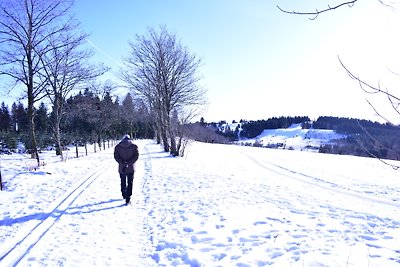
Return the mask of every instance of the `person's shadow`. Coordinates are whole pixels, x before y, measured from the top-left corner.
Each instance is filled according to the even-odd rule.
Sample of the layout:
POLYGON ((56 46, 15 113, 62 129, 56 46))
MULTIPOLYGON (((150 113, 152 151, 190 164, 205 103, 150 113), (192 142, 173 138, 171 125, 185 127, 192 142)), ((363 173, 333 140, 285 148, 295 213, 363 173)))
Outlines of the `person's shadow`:
POLYGON ((88 204, 80 206, 69 207, 65 212, 66 215, 87 214, 101 211, 109 210, 126 206, 125 202, 121 199, 110 199, 110 200, 98 202, 99 203, 88 204), (115 203, 113 202, 119 202, 122 204, 116 205, 106 205, 110 203, 115 203))

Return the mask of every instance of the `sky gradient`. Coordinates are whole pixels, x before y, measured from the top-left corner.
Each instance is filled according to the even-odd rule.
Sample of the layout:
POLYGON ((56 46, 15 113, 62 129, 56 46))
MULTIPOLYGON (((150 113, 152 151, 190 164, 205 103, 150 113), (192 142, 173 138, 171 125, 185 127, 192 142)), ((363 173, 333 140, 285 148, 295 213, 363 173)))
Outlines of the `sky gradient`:
MULTIPOLYGON (((206 121, 235 120, 245 119, 250 120, 265 119, 275 116, 309 116, 313 119, 324 115, 379 120, 375 113, 367 103, 366 98, 389 112, 387 100, 365 94, 355 81, 351 80, 339 63, 338 56, 352 72, 374 85, 380 84, 395 92, 400 77, 391 72, 400 73, 400 43, 396 26, 400 24, 398 10, 381 6, 378 0, 360 0, 352 8, 345 6, 332 12, 321 14, 315 21, 306 16, 288 15, 278 10, 277 5, 287 10, 309 11, 326 8, 327 4, 309 0, 300 2, 285 0, 264 1, 258 0, 241 1, 237 0, 195 0, 191 1, 175 0, 164 1, 160 0, 144 1, 121 0, 113 1, 104 0, 90 1, 78 0, 74 8, 74 12, 84 31, 90 34, 89 40, 96 52, 96 59, 113 69, 106 77, 117 81, 116 75, 124 58, 129 54, 129 41, 134 41, 137 34, 143 35, 149 27, 164 25, 180 39, 182 44, 203 60, 199 71, 203 78, 200 83, 207 91, 208 106, 202 115, 206 121)), ((394 120, 398 118, 397 114, 386 114, 394 120)), ((332 6, 341 1, 329 1, 332 6)))

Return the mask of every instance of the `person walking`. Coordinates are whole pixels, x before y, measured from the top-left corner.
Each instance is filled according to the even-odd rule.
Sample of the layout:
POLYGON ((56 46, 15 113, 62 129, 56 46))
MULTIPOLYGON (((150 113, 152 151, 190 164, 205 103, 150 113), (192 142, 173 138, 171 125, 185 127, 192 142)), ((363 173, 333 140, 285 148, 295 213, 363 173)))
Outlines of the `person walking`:
POLYGON ((132 188, 134 172, 135 171, 134 166, 135 162, 138 160, 139 154, 137 145, 135 145, 128 134, 125 134, 120 142, 115 146, 114 153, 114 158, 118 163, 118 171, 120 176, 121 182, 121 190, 122 196, 125 200, 126 204, 129 204, 132 193, 132 188))

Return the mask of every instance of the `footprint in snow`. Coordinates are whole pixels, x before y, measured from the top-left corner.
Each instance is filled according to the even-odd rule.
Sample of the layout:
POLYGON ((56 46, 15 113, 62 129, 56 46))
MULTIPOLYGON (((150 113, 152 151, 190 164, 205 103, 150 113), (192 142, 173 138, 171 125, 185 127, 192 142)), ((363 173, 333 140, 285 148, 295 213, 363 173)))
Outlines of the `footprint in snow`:
POLYGON ((382 247, 378 245, 375 245, 370 243, 366 243, 367 246, 370 247, 378 249, 381 249, 382 247))
POLYGON ((189 233, 193 232, 193 229, 189 227, 185 227, 184 226, 183 231, 189 233))
POLYGON ((269 217, 264 217, 268 220, 282 223, 285 223, 283 220, 275 218, 269 217))
POLYGON ((199 243, 207 243, 214 240, 215 239, 211 237, 207 237, 201 238, 200 239, 196 236, 194 234, 191 238, 192 243, 196 244, 199 243))
POLYGON ((377 241, 378 239, 374 237, 365 235, 361 235, 359 236, 365 240, 370 241, 377 241))
POLYGON ((307 237, 307 235, 303 235, 299 234, 300 235, 292 235, 292 237, 298 239, 298 238, 302 238, 307 237))
POLYGON ((274 259, 279 257, 285 254, 279 251, 274 251, 276 252, 273 252, 271 256, 270 255, 271 259, 274 259))

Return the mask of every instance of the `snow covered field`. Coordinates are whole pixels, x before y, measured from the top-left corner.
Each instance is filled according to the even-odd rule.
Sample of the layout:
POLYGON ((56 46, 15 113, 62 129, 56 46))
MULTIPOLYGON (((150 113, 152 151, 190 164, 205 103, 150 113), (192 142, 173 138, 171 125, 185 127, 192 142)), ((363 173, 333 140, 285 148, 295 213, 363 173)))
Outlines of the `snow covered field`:
POLYGON ((174 158, 163 152, 161 147, 150 140, 137 140, 140 152, 134 183, 134 194, 131 206, 125 206, 119 190, 119 179, 111 148, 85 157, 59 162, 46 152, 41 155, 47 164, 36 171, 28 171, 29 160, 19 155, 1 155, 1 168, 5 190, 0 193, 0 266, 242 266, 400 266, 400 172, 373 159, 295 151, 226 145, 191 143, 184 158, 174 158))

